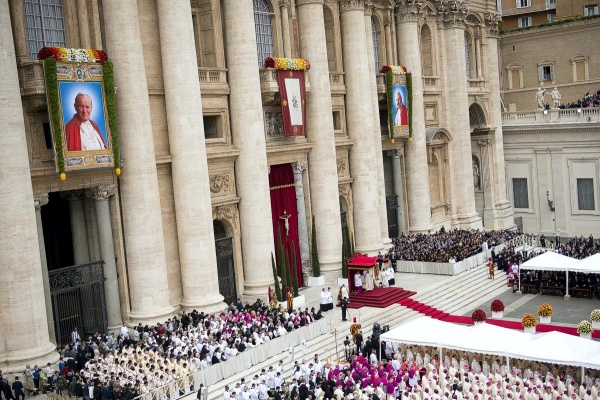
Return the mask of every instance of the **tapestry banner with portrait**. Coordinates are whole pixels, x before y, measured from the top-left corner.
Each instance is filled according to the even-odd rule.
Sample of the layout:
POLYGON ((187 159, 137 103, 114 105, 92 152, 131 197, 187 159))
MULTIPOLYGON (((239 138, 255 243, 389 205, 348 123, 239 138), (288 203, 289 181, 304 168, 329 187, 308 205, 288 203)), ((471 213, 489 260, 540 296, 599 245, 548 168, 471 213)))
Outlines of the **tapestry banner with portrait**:
POLYGON ((407 138, 412 142, 412 75, 408 73, 405 67, 399 66, 383 66, 381 72, 385 74, 386 82, 386 90, 388 110, 389 135, 392 142, 397 138, 407 138))
POLYGON ((120 175, 120 158, 116 120, 115 95, 112 62, 108 61, 106 54, 99 50, 44 47, 38 52, 38 58, 43 61, 46 93, 54 153, 56 172, 60 174, 61 180, 66 180, 66 173, 94 169, 115 168, 116 175, 120 175))
POLYGON ((265 66, 268 68, 273 68, 278 70, 278 82, 282 115, 284 136, 304 136, 306 123, 306 92, 304 71, 310 70, 310 64, 307 60, 270 57, 265 60, 265 66))

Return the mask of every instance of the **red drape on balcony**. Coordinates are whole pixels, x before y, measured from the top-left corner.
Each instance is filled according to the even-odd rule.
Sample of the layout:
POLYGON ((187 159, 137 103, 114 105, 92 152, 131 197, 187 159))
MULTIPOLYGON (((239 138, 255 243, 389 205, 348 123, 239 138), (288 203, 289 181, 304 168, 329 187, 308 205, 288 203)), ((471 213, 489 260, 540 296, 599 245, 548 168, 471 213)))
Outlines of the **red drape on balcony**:
MULTIPOLYGON (((298 214, 293 171, 290 164, 279 165, 271 166, 269 177, 270 194, 272 217, 273 234, 275 243, 275 248, 277 252, 277 230, 279 230, 286 257, 290 266, 290 277, 293 270, 291 265, 292 261, 291 250, 295 251, 296 267, 296 273, 299 287, 303 286, 301 257, 299 247, 298 224, 298 214), (284 215, 284 211, 291 216, 288 218, 289 230, 286 236, 285 221, 280 218, 284 215)), ((277 262, 277 254, 275 258, 277 262)))

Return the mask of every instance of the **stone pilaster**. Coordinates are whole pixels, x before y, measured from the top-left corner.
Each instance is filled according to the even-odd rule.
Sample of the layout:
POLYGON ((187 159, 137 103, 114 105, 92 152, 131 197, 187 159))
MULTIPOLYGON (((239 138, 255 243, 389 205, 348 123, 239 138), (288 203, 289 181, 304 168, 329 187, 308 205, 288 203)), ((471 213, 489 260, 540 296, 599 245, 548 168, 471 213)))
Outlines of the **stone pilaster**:
POLYGON ((481 161, 481 183, 483 191, 484 202, 483 219, 484 227, 488 229, 492 229, 494 224, 493 206, 494 190, 492 179, 492 170, 493 166, 491 162, 493 157, 490 153, 492 148, 492 140, 488 139, 479 139, 476 144, 480 147, 481 161))
POLYGON ((380 206, 378 186, 378 169, 374 154, 373 123, 373 104, 365 108, 365 100, 371 101, 371 81, 373 77, 369 72, 369 60, 366 39, 364 7, 364 0, 340 0, 343 55, 346 89, 346 111, 348 135, 354 142, 350 152, 350 170, 354 181, 352 185, 353 192, 354 226, 356 252, 372 254, 382 250, 379 210, 380 206))
MULTIPOLYGON (((391 15, 388 15, 384 23, 385 38, 386 52, 386 60, 388 65, 394 65, 394 56, 393 52, 392 27, 393 23, 392 20, 391 15)), ((375 71, 378 72, 380 71, 375 71)))
POLYGON ((87 7, 88 0, 77 0, 77 19, 79 27, 79 34, 80 44, 82 48, 91 48, 90 30, 90 26, 87 7))
POLYGON ((164 243, 160 200, 154 148, 147 81, 136 0, 106 0, 102 1, 107 51, 115 66, 115 86, 119 88, 116 94, 116 98, 122 157, 126 166, 120 179, 120 192, 125 243, 127 251, 127 266, 131 306, 130 319, 155 322, 163 317, 171 315, 177 308, 169 304, 169 290, 164 243), (147 289, 151 281, 152 290, 147 289))
POLYGON ((10 16, 12 25, 13 37, 16 39, 14 43, 16 58, 19 64, 25 61, 29 60, 29 54, 25 22, 24 7, 24 2, 21 0, 9 0, 10 6, 10 16))
POLYGON ((176 214, 177 233, 183 293, 182 306, 187 309, 201 309, 208 312, 217 311, 224 308, 223 297, 219 292, 218 275, 212 219, 211 198, 202 113, 202 104, 190 4, 187 0, 174 8, 171 0, 157 0, 158 9, 163 75, 170 149, 173 156, 172 165, 173 188, 176 214), (191 113, 190 109, 199 111, 191 113))
POLYGON ((284 53, 285 57, 290 58, 293 56, 293 50, 292 52, 290 29, 289 18, 289 14, 288 12, 290 4, 290 0, 278 0, 278 4, 280 8, 281 17, 282 25, 282 32, 284 49, 284 53))
POLYGON ((495 188, 494 192, 495 196, 493 200, 494 204, 494 225, 499 229, 504 229, 514 227, 514 213, 511 205, 507 198, 502 126, 499 82, 498 43, 499 39, 498 34, 498 21, 501 19, 497 13, 488 13, 485 17, 487 31, 483 53, 484 62, 486 66, 487 79, 490 83, 490 94, 488 118, 488 123, 491 128, 495 129, 494 133, 493 148, 493 184, 495 188))
POLYGON ((38 236, 32 187, 24 119, 17 70, 17 63, 8 4, 8 0, 0 0, 0 73, 0 124, 2 131, 0 138, 0 229, 0 264, 3 270, 0 274, 0 303, 2 307, 0 326, 0 368, 7 370, 23 370, 27 363, 40 364, 58 361, 58 355, 54 344, 50 342, 49 337, 38 236))
POLYGON ((40 193, 34 195, 34 201, 37 231, 38 243, 40 255, 41 268, 46 311, 46 315, 48 326, 48 332, 50 341, 56 344, 56 337, 54 323, 53 309, 50 291, 48 269, 45 246, 41 213, 41 208, 49 203, 49 198, 48 193, 40 193))
POLYGON ((238 193, 242 199, 239 203, 241 230, 243 240, 244 280, 244 294, 249 297, 266 296, 268 286, 273 284, 272 270, 267 266, 271 265, 271 256, 274 252, 274 244, 271 214, 264 124, 258 66, 258 62, 252 1, 224 0, 224 18, 228 74, 230 89, 230 113, 233 142, 240 153, 235 164, 236 180, 238 193))
POLYGON ((312 276, 310 268, 310 256, 308 230, 303 181, 303 173, 307 168, 307 162, 305 161, 291 163, 293 169, 298 215, 298 222, 299 244, 301 256, 302 270, 305 282, 307 282, 309 276, 312 276))
POLYGON ((476 212, 474 190, 472 175, 472 159, 469 114, 468 93, 468 83, 466 77, 466 68, 464 38, 465 33, 464 24, 468 11, 468 1, 451 0, 442 4, 438 8, 438 23, 445 28, 443 33, 446 52, 444 85, 446 93, 453 93, 446 100, 445 105, 447 126, 453 138, 449 146, 453 164, 451 174, 453 227, 468 228, 481 228, 481 219, 476 212), (461 78, 457 78, 457 74, 462 74, 461 78))
POLYGON ((399 60, 399 64, 405 66, 412 75, 412 89, 413 101, 412 118, 413 140, 405 145, 405 159, 407 183, 408 219, 410 232, 426 232, 431 229, 431 216, 429 186, 426 182, 429 182, 425 128, 425 121, 423 101, 423 94, 422 71, 419 44, 420 38, 418 20, 418 11, 420 3, 416 1, 407 1, 406 4, 398 7, 396 17, 397 28, 396 26, 399 60))
POLYGON ((376 76, 379 71, 375 70, 374 50, 372 36, 372 13, 373 7, 370 3, 365 8, 365 36, 368 55, 368 60, 370 99, 370 103, 372 107, 373 141, 374 158, 377 169, 378 209, 380 225, 381 239, 384 246, 391 244, 388 230, 387 209, 385 191, 385 185, 383 163, 383 155, 380 123, 379 116, 379 105, 378 101, 376 76))
POLYGON ((85 221, 84 200, 84 192, 80 190, 73 190, 75 191, 62 192, 60 196, 69 201, 70 219, 74 263, 77 265, 88 263, 90 262, 89 250, 87 236, 87 230, 85 221))
POLYGON ((323 0, 297 0, 297 8, 300 37, 300 55, 311 62, 311 68, 308 74, 312 89, 307 95, 307 123, 306 138, 313 146, 308 154, 311 210, 314 216, 318 242, 317 245, 322 274, 329 278, 337 278, 341 272, 341 254, 342 244, 338 186, 337 164, 334 156, 336 152, 332 112, 332 107, 323 12, 323 0))
POLYGON ((405 211, 403 187, 402 170, 400 157, 404 157, 404 149, 398 149, 387 152, 392 159, 392 167, 393 181, 394 195, 396 196, 397 210, 396 208, 398 232, 402 233, 406 232, 406 224, 405 211))
POLYGON ((100 249, 100 256, 104 263, 103 268, 105 281, 104 286, 105 298, 107 313, 108 330, 118 330, 122 323, 120 295, 112 230, 109 202, 109 198, 115 194, 116 190, 115 185, 105 185, 86 190, 86 195, 95 200, 95 207, 96 219, 100 249))

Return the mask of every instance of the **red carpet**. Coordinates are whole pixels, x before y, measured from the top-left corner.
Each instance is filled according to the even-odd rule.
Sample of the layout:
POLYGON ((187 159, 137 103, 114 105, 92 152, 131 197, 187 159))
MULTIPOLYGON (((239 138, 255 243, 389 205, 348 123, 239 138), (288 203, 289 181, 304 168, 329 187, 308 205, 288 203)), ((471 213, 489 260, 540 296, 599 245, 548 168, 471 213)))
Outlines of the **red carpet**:
POLYGON ((374 290, 360 294, 352 294, 350 298, 350 304, 348 304, 348 308, 356 309, 365 306, 380 308, 384 308, 409 298, 417 292, 408 291, 397 287, 390 287, 388 288, 375 288, 374 290))
MULTIPOLYGON (((458 324, 473 325, 472 317, 468 316, 451 315, 435 308, 410 298, 406 297, 396 303, 398 303, 420 313, 439 320, 458 324)), ((569 327, 546 324, 538 324, 535 331, 541 333, 545 332, 556 331, 576 336, 578 336, 577 329, 576 327, 569 327)), ((523 328, 520 321, 514 321, 502 319, 487 319, 486 323, 495 325, 506 328, 523 331, 523 328)), ((600 330, 595 330, 591 336, 596 339, 600 338, 600 330)))

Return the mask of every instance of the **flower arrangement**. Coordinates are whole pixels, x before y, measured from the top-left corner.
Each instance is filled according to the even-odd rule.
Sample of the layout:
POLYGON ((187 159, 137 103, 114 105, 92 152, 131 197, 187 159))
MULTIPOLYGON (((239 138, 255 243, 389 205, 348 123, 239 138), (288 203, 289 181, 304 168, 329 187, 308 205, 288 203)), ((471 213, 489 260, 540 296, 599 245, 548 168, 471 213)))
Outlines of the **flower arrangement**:
POLYGON ((550 304, 546 303, 542 303, 538 308, 538 315, 540 315, 542 317, 551 317, 553 314, 553 310, 550 304))
POLYGON ((596 309, 592 311, 590 315, 590 320, 594 322, 600 322, 600 309, 596 309))
POLYGON ((535 316, 531 313, 525 313, 522 318, 521 322, 523 327, 527 328, 531 327, 535 327, 537 324, 537 320, 535 316))
POLYGON ((407 70, 405 67, 401 66, 392 66, 386 65, 381 67, 380 72, 382 73, 386 73, 390 72, 393 74, 406 74, 407 70))
POLYGON ((481 309, 476 309, 472 314, 472 319, 475 323, 478 322, 484 322, 487 318, 486 313, 481 309))
POLYGON ((491 311, 494 312, 503 312, 505 309, 505 307, 502 301, 498 299, 495 299, 491 304, 491 311))
POLYGON ((64 48, 60 47, 44 47, 39 50, 38 55, 38 60, 44 60, 48 58, 54 58, 56 61, 63 62, 88 63, 93 62, 102 64, 109 59, 103 50, 87 49, 64 48))
POLYGON ((589 321, 585 320, 581 321, 578 325, 577 332, 581 335, 588 335, 592 333, 594 329, 592 325, 589 321))
POLYGON ((264 64, 266 68, 272 68, 280 70, 301 70, 306 71, 310 70, 310 65, 309 61, 305 59, 295 58, 269 57, 265 59, 264 64))

